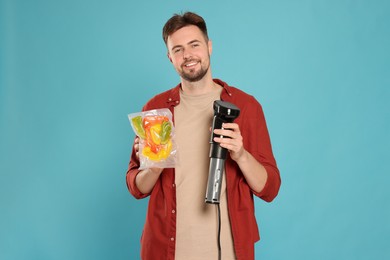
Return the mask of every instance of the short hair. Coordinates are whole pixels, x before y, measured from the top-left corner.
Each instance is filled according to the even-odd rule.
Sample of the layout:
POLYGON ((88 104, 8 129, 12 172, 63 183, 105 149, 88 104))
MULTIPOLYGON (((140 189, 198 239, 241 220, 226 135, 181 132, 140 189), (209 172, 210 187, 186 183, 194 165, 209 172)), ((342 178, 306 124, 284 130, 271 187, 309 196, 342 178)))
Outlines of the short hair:
POLYGON ((208 41, 208 37, 206 24, 203 18, 200 16, 192 12, 186 12, 182 14, 174 14, 164 25, 162 34, 165 44, 167 44, 167 41, 168 37, 180 29, 186 26, 193 25, 197 26, 202 32, 206 40, 207 41, 208 41))

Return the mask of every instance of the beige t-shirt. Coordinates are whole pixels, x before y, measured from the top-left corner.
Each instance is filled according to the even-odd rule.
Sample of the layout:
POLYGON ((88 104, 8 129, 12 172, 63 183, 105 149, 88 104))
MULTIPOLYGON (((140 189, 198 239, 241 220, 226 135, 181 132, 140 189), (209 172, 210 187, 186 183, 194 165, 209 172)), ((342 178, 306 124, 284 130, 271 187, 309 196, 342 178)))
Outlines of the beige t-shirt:
MULTIPOLYGON (((208 174, 209 162, 209 150, 210 128, 212 124, 213 110, 213 104, 214 100, 219 100, 222 88, 204 95, 190 96, 180 92, 180 104, 176 106, 174 111, 176 140, 178 148, 179 166, 176 166, 175 174, 177 209, 176 236, 176 251, 175 258, 179 260, 185 259, 190 260, 218 259, 217 235, 218 225, 217 206, 213 204, 209 204, 205 203, 205 198, 208 174)), ((227 208, 226 184, 224 175, 223 180, 220 202, 221 216, 221 245, 222 259, 236 259, 234 250, 229 218, 227 208)))

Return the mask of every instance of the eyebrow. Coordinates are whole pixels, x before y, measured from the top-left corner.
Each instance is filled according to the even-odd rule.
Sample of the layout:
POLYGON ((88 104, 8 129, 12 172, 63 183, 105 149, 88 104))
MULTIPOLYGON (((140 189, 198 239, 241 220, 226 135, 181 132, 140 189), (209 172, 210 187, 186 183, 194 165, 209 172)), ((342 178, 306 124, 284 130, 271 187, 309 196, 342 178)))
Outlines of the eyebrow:
MULTIPOLYGON (((187 43, 187 45, 190 45, 194 43, 200 43, 201 41, 196 39, 194 40, 193 40, 187 43)), ((171 50, 174 50, 175 48, 182 47, 182 45, 176 45, 172 47, 171 50)))

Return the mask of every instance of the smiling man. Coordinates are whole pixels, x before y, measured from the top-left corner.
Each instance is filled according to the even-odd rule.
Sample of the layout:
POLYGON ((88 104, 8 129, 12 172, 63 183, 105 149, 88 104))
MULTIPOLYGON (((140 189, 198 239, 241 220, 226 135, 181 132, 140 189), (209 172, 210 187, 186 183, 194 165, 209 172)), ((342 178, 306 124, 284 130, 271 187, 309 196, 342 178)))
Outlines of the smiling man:
POLYGON ((188 82, 193 82, 191 83, 202 81, 202 79, 211 79, 210 62, 210 56, 212 51, 212 47, 211 43, 198 27, 193 25, 189 25, 178 30, 167 38, 168 56, 181 78, 188 82))
POLYGON ((167 56, 180 77, 180 83, 174 88, 157 95, 147 102, 143 110, 167 108, 173 113, 180 164, 174 168, 151 168, 139 171, 138 139, 135 140, 126 179, 129 190, 133 196, 139 199, 150 196, 149 205, 141 242, 141 259, 217 259, 222 255, 222 259, 254 259, 254 245, 260 238, 255 217, 253 195, 270 202, 277 196, 281 184, 280 175, 273 154, 270 140, 262 108, 255 98, 221 80, 212 78, 210 59, 212 52, 212 43, 209 39, 205 19, 194 13, 188 12, 183 14, 176 14, 168 20, 163 29, 163 38, 167 48, 167 56), (213 113, 213 103, 217 99, 235 104, 241 111, 240 116, 232 123, 225 123, 222 129, 215 129, 214 133, 230 138, 214 138, 222 147, 228 149, 229 155, 225 163, 225 177, 223 178, 220 202, 221 226, 219 235, 216 206, 204 202, 209 166, 209 142, 213 113))

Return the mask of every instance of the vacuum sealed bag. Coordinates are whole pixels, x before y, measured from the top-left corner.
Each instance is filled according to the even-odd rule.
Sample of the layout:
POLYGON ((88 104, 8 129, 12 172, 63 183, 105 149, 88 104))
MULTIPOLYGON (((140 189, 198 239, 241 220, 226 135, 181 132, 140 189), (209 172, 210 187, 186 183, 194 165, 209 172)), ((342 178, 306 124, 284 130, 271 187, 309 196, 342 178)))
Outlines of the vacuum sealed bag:
POLYGON ((172 114, 169 109, 157 109, 137 113, 133 113, 128 115, 131 125, 135 133, 139 138, 139 148, 140 170, 148 168, 174 168, 177 162, 177 149, 174 137, 174 128, 172 120, 172 114))

